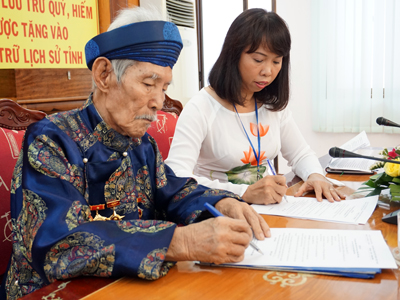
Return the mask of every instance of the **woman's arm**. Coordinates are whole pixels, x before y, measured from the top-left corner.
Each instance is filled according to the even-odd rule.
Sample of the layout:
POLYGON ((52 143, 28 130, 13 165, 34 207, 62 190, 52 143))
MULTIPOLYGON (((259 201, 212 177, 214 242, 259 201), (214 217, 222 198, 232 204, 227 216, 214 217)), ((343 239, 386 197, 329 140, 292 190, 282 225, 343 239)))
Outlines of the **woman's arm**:
POLYGON ((330 202, 339 201, 346 196, 335 188, 327 179, 326 181, 323 170, 315 153, 306 142, 292 116, 290 110, 284 109, 281 127, 282 153, 284 158, 288 160, 288 165, 292 166, 294 173, 300 177, 305 182, 294 196, 300 196, 306 192, 310 191, 314 191, 319 202, 322 201, 322 197, 325 196, 330 202))

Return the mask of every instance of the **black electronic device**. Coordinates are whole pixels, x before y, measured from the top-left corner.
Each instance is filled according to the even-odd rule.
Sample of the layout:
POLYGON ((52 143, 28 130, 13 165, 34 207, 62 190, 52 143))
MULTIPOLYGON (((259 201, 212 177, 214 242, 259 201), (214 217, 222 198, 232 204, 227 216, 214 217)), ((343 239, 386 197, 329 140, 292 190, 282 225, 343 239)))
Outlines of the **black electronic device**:
POLYGON ((383 117, 378 117, 376 120, 376 122, 378 125, 394 127, 400 127, 400 125, 383 117))
POLYGON ((382 218, 382 222, 383 220, 384 222, 397 225, 398 224, 397 221, 397 216, 400 212, 400 208, 399 210, 397 210, 388 214, 382 218))
POLYGON ((355 153, 336 147, 332 147, 329 151, 329 155, 334 158, 360 158, 374 160, 392 163, 399 164, 400 164, 400 161, 386 159, 375 157, 362 155, 355 153))

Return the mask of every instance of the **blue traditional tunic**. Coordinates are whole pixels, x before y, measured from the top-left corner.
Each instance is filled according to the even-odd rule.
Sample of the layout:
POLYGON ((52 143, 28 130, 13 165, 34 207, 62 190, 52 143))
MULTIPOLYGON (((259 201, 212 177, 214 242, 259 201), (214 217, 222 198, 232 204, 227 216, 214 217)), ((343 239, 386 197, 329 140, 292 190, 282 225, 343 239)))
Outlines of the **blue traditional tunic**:
POLYGON ((27 130, 24 143, 13 176, 11 195, 11 210, 13 226, 13 250, 9 266, 0 291, 0 298, 15 299, 32 292, 58 279, 66 279, 79 276, 99 276, 104 277, 137 276, 150 281, 164 276, 175 263, 163 261, 177 224, 186 225, 194 222, 202 211, 204 202, 214 204, 225 197, 239 197, 229 192, 209 189, 196 183, 194 179, 176 177, 170 168, 164 164, 154 139, 146 133, 141 139, 133 139, 120 134, 108 126, 99 116, 90 97, 83 107, 71 111, 54 114, 30 126, 27 130), (125 217, 121 220, 95 221, 96 208, 105 207, 98 212, 104 217, 111 217, 114 212, 125 217))

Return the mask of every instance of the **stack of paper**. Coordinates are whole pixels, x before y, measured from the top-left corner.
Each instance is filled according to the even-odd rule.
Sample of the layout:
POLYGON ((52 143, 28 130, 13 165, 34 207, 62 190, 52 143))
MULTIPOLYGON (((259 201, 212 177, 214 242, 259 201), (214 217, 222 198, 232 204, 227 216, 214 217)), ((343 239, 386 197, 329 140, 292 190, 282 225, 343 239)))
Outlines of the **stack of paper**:
POLYGON ((380 231, 362 230, 340 230, 285 228, 271 228, 271 237, 261 241, 256 241, 257 245, 265 255, 259 253, 250 247, 246 248, 244 261, 237 263, 218 265, 230 267, 301 272, 308 272, 322 274, 361 278, 372 278, 383 269, 396 269, 397 265, 380 231))
MULTIPOLYGON (((332 158, 327 167, 326 170, 329 173, 337 173, 360 174, 374 174, 369 168, 376 161, 367 159, 359 158, 332 158)), ((356 151, 370 146, 370 143, 367 136, 365 130, 355 137, 341 146, 339 147, 345 150, 368 156, 373 156, 375 150, 363 150, 363 153, 356 151)))

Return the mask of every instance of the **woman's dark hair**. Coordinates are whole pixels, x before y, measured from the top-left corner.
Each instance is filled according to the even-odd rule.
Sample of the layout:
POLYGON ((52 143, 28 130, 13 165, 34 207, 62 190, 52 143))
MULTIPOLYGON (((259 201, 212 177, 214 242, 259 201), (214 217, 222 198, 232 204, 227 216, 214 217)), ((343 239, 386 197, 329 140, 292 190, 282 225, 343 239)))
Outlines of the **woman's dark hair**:
POLYGON ((283 109, 287 106, 289 99, 289 76, 290 54, 291 40, 289 31, 285 21, 274 12, 268 12, 263 9, 255 8, 257 9, 249 9, 240 14, 234 21, 230 27, 227 34, 219 57, 211 70, 208 78, 211 86, 220 98, 239 105, 243 104, 243 100, 241 93, 242 80, 239 69, 239 62, 243 51, 248 47, 250 47, 247 53, 253 53, 261 46, 265 45, 272 52, 283 57, 281 70, 275 80, 268 86, 259 92, 254 93, 255 100, 264 104, 269 104, 269 109, 273 111, 278 111, 283 109))

